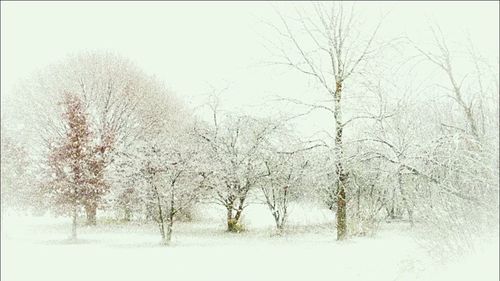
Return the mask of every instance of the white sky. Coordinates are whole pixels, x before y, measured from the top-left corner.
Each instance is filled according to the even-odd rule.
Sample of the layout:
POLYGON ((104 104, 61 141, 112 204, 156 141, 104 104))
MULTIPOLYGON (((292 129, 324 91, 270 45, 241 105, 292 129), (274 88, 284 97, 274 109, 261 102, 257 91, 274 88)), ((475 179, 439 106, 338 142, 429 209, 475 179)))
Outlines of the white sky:
MULTIPOLYGON (((270 57, 263 46, 265 38, 272 38, 273 34, 261 21, 277 21, 273 6, 280 8, 304 5, 309 3, 229 2, 174 2, 47 2, 1 2, 1 90, 2 100, 8 99, 14 84, 34 71, 61 60, 68 54, 86 50, 108 50, 117 52, 135 62, 146 72, 157 76, 187 101, 193 100, 197 103, 201 94, 207 93, 212 85, 219 89, 229 85, 225 107, 234 108, 261 103, 266 96, 275 95, 300 97, 305 92, 310 93, 306 79, 285 69, 258 66, 270 57)), ((463 37, 466 31, 470 33, 478 50, 498 62, 499 22, 499 2, 358 2, 358 10, 369 18, 378 17, 381 12, 391 11, 380 34, 388 38, 405 34, 423 44, 431 39, 427 28, 432 20, 440 24, 449 39, 466 43, 463 37)))

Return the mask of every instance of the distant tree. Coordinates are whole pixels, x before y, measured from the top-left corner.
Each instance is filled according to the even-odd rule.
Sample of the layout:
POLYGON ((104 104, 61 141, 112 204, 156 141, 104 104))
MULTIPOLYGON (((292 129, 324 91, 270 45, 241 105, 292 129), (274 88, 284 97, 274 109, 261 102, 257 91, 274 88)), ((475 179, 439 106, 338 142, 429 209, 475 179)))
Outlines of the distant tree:
POLYGON ((434 45, 424 48, 414 43, 413 45, 421 57, 436 69, 440 79, 437 87, 442 96, 447 98, 436 104, 437 109, 433 112, 435 119, 435 129, 423 143, 418 155, 421 162, 414 162, 408 170, 427 188, 419 188, 416 193, 419 213, 426 236, 434 235, 429 239, 434 240, 436 236, 445 237, 446 240, 439 239, 442 245, 434 245, 440 247, 461 248, 471 246, 472 237, 488 230, 494 222, 498 222, 499 169, 498 122, 498 100, 499 96, 498 67, 493 67, 488 60, 481 56, 473 46, 472 40, 455 48, 449 42, 440 27, 436 25, 431 30, 434 45))
POLYGON ((36 194, 30 185, 30 179, 34 178, 30 171, 30 159, 24 147, 14 142, 3 124, 3 119, 2 121, 1 148, 1 199, 2 215, 7 208, 13 208, 19 210, 31 207, 30 205, 35 198, 36 194))

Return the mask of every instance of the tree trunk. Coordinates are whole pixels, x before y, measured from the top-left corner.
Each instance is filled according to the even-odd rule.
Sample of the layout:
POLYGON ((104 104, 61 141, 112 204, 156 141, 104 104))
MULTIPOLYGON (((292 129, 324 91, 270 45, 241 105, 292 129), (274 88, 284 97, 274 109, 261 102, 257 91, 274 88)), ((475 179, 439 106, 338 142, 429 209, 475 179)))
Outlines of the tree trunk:
POLYGON ((277 233, 278 235, 282 235, 284 231, 284 223, 283 221, 279 222, 277 220, 277 233))
POLYGON ((159 227, 159 230, 161 234, 161 243, 164 245, 168 244, 167 243, 165 231, 163 219, 161 219, 161 221, 160 219, 158 223, 159 227))
MULTIPOLYGON (((394 185, 392 191, 391 202, 391 206, 388 212, 388 215, 391 220, 394 220, 396 217, 396 185, 394 185)), ((398 176, 399 178, 399 173, 398 176)))
POLYGON ((132 213, 130 209, 131 208, 125 207, 124 210, 124 221, 129 222, 131 219, 131 213, 132 213))
POLYGON ((162 238, 162 244, 166 244, 166 239, 165 234, 164 223, 163 212, 162 212, 160 196, 157 189, 155 185, 153 183, 153 189, 155 193, 157 201, 158 213, 158 219, 157 221, 159 226, 159 230, 162 238))
POLYGON ((273 206, 272 213, 272 214, 274 218, 277 230, 279 230, 281 228, 280 217, 279 213, 273 206))
POLYGON ((226 206, 227 210, 227 230, 230 231, 232 230, 232 223, 233 219, 232 214, 232 210, 233 206, 232 205, 230 206, 226 206))
POLYGON ((248 190, 240 197, 232 196, 233 197, 227 199, 226 202, 225 206, 227 210, 227 230, 230 232, 238 232, 242 231, 242 227, 239 223, 242 213, 244 209, 244 204, 248 190), (237 210, 236 211, 233 217, 233 210, 237 210), (235 206, 236 202, 238 204, 235 206))
POLYGON ((347 216, 346 207, 346 197, 344 185, 345 184, 345 180, 343 180, 339 179, 339 191, 337 197, 337 238, 338 240, 342 240, 346 238, 347 237, 347 233, 346 214, 347 216))
POLYGON ((173 228, 173 216, 172 216, 167 223, 167 230, 165 243, 166 245, 170 245, 171 241, 172 234, 173 228))
POLYGON ((283 234, 285 228, 287 216, 286 211, 285 211, 281 214, 278 212, 275 213, 274 216, 276 224, 278 235, 279 235, 283 234))
POLYGON ((360 204, 361 198, 361 188, 362 187, 358 186, 356 197, 356 213, 357 211, 356 215, 358 219, 359 218, 361 217, 361 211, 360 207, 361 208, 360 204))
POLYGON ((161 243, 163 244, 167 244, 167 242, 165 232, 164 221, 163 216, 161 210, 161 206, 160 208, 158 222, 159 229, 161 236, 161 243))
POLYGON ((343 129, 341 109, 342 85, 342 81, 337 80, 336 85, 336 89, 334 94, 335 102, 335 106, 334 113, 336 125, 335 143, 335 147, 338 151, 336 167, 337 183, 337 215, 336 213, 337 221, 337 239, 342 240, 346 238, 347 234, 347 225, 346 218, 347 212, 346 207, 346 196, 345 187, 347 183, 347 173, 345 173, 343 165, 343 142, 342 144, 343 129))
POLYGON ((85 207, 86 216, 87 220, 87 225, 96 225, 96 220, 97 206, 94 204, 87 204, 85 207))
POLYGON ((240 200, 240 204, 237 209, 233 217, 233 213, 234 203, 226 206, 227 210, 227 231, 231 232, 235 232, 237 233, 242 231, 243 229, 239 222, 243 210, 242 206, 242 202, 245 200, 240 200))
POLYGON ((240 218, 242 214, 243 209, 243 205, 245 200, 244 198, 242 199, 240 199, 240 200, 237 211, 234 218, 237 221, 235 222, 239 222, 240 218))
POLYGON ((73 207, 72 222, 72 229, 71 238, 72 240, 76 240, 77 238, 77 207, 75 206, 73 207))
POLYGON ((401 171, 402 170, 398 171, 398 185, 402 198, 402 200, 404 204, 408 214, 408 218, 411 226, 415 225, 414 224, 413 219, 413 211, 406 197, 406 195, 403 188, 403 183, 401 171))
POLYGON ((174 205, 175 201, 175 195, 173 187, 173 183, 172 185, 172 188, 170 202, 170 207, 168 215, 167 227, 166 240, 166 245, 169 245, 171 241, 172 231, 174 219, 175 211, 174 205))
POLYGON ((233 218, 233 204, 226 206, 227 212, 227 231, 232 232, 236 232, 236 225, 238 222, 234 216, 233 218))
POLYGON ((242 210, 243 209, 238 209, 236 212, 235 217, 234 215, 234 220, 237 222, 239 222, 240 216, 241 218, 242 210))

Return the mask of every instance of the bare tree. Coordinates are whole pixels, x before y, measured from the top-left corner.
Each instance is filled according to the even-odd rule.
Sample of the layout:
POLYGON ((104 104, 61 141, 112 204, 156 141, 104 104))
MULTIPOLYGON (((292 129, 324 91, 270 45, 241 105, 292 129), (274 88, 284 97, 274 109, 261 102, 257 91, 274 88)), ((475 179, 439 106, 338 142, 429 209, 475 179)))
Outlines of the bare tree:
MULTIPOLYGON (((421 47, 417 44, 413 43, 414 48, 428 61, 438 68, 449 82, 445 84, 438 84, 439 87, 445 91, 446 96, 450 98, 459 108, 465 120, 465 129, 461 125, 449 124, 444 121, 440 125, 446 128, 466 132, 475 138, 482 139, 490 128, 485 128, 492 123, 489 119, 491 109, 488 108, 489 101, 495 102, 498 98, 498 77, 495 73, 491 71, 491 67, 486 60, 479 55, 473 45, 472 40, 468 37, 468 42, 464 44, 467 48, 465 53, 468 54, 468 62, 457 61, 457 56, 453 56, 458 51, 453 51, 438 24, 431 28, 434 41, 434 50, 427 50, 421 47), (467 69, 459 71, 457 65, 467 63, 467 69), (487 79, 491 75, 494 79, 487 79)), ((499 107, 492 111, 493 114, 497 113, 499 107)))
POLYGON ((199 152, 192 149, 196 146, 191 147, 185 143, 183 144, 176 143, 176 146, 159 146, 155 145, 148 147, 144 147, 142 152, 137 155, 142 166, 138 167, 140 180, 145 181, 144 189, 139 190, 139 194, 144 202, 150 206, 149 210, 154 221, 158 224, 163 243, 167 245, 171 242, 173 227, 175 218, 178 214, 191 206, 203 197, 206 187, 203 183, 205 178, 202 173, 199 173, 196 167, 197 161, 196 156, 199 152))
POLYGON ((290 201, 297 197, 304 187, 305 177, 307 170, 308 163, 302 152, 312 148, 297 149, 296 147, 289 151, 276 150, 276 147, 267 149, 271 150, 265 157, 264 162, 268 171, 264 181, 259 184, 264 196, 265 202, 274 218, 278 234, 280 234, 284 231, 289 214, 288 209, 290 201))
POLYGON ((442 190, 465 202, 461 207, 468 208, 466 202, 474 202, 476 211, 492 204, 498 204, 493 199, 498 196, 498 185, 494 184, 498 176, 498 171, 492 168, 495 164, 498 168, 498 153, 490 153, 498 150, 498 76, 486 59, 481 56, 473 46, 473 41, 469 36, 467 42, 461 45, 466 47, 464 52, 460 52, 460 48, 451 46, 439 26, 435 25, 431 30, 434 40, 434 49, 425 49, 417 45, 413 44, 420 55, 438 69, 447 78, 447 84, 437 84, 451 102, 447 115, 440 120, 441 134, 431 141, 428 155, 432 162, 433 170, 427 171, 442 190), (450 123, 452 115, 459 116, 456 124, 450 123), (464 65, 468 67, 459 68, 458 65, 464 65))
POLYGON ((280 127, 280 123, 275 123, 265 119, 257 119, 247 115, 221 114, 217 98, 209 102, 213 124, 199 125, 195 132, 205 144, 209 162, 206 166, 205 172, 209 180, 205 183, 213 190, 213 201, 227 209, 227 230, 233 232, 238 232, 242 230, 240 222, 244 210, 248 205, 248 197, 250 192, 268 173, 261 156, 262 150, 269 145, 269 137, 276 129, 280 127))
POLYGON ((339 240, 345 239, 347 235, 346 208, 346 191, 349 174, 345 168, 345 160, 343 139, 345 127, 353 120, 366 118, 362 116, 347 120, 343 119, 342 110, 344 91, 354 74, 363 74, 367 69, 367 64, 377 53, 381 46, 374 42, 381 23, 376 25, 368 36, 363 37, 358 27, 358 22, 353 5, 350 9, 341 3, 334 3, 330 6, 320 3, 314 3, 312 16, 297 11, 297 19, 287 19, 280 14, 281 21, 283 28, 273 27, 284 41, 291 46, 293 53, 280 46, 275 46, 279 53, 279 63, 290 67, 313 79, 321 85, 322 90, 329 99, 325 104, 303 104, 308 106, 313 110, 318 109, 325 110, 332 114, 335 125, 334 143, 336 152, 335 174, 336 176, 337 236, 339 240))

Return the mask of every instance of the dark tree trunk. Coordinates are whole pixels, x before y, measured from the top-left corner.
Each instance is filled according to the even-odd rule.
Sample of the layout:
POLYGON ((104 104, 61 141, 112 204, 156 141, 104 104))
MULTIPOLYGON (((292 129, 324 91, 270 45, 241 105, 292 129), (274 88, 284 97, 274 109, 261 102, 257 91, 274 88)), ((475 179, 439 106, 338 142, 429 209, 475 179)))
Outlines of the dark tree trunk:
POLYGON ((338 240, 342 240, 346 238, 347 236, 347 224, 346 220, 347 214, 346 198, 345 187, 344 188, 345 182, 345 176, 341 174, 341 179, 339 179, 339 191, 337 197, 337 238, 338 240))
POLYGON ((245 199, 245 197, 242 198, 241 197, 239 203, 236 214, 234 218, 237 221, 235 222, 239 222, 241 216, 243 211, 243 207, 245 199))
POLYGON ((153 189, 155 193, 157 201, 158 213, 158 219, 156 220, 158 224, 162 240, 162 244, 166 244, 166 240, 164 224, 164 220, 163 213, 161 205, 161 201, 160 196, 156 187, 156 186, 153 185, 153 189))
POLYGON ((336 89, 334 94, 335 102, 335 107, 334 112, 336 125, 335 144, 338 153, 336 166, 337 184, 337 212, 336 216, 337 218, 337 240, 344 240, 347 236, 347 224, 346 219, 347 215, 346 196, 345 188, 347 184, 348 175, 344 170, 343 164, 343 143, 342 139, 343 133, 343 127, 341 109, 342 86, 342 81, 336 81, 336 89))
POLYGON ((230 204, 226 206, 227 210, 227 231, 231 232, 235 232, 237 233, 242 231, 243 229, 239 222, 240 221, 243 209, 243 205, 244 199, 240 199, 238 207, 236 208, 236 212, 233 212, 234 204, 230 204))
POLYGON ((279 230, 281 227, 279 215, 278 215, 276 210, 274 210, 273 215, 277 229, 279 230))
POLYGON ((174 183, 172 183, 172 189, 170 195, 170 207, 168 215, 167 227, 166 240, 166 245, 169 245, 171 241, 172 233, 173 228, 174 216, 176 212, 174 207, 175 199, 175 194, 174 183))
POLYGON ((234 196, 229 197, 225 201, 225 206, 227 210, 227 231, 232 232, 238 232, 242 231, 242 226, 239 224, 243 210, 244 210, 244 204, 248 190, 246 190, 243 194, 238 197, 234 196), (237 212, 233 212, 234 209, 237 212))
POLYGON ((85 209, 87 221, 87 225, 96 225, 96 220, 97 206, 93 204, 89 204, 85 206, 85 209))

